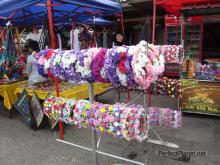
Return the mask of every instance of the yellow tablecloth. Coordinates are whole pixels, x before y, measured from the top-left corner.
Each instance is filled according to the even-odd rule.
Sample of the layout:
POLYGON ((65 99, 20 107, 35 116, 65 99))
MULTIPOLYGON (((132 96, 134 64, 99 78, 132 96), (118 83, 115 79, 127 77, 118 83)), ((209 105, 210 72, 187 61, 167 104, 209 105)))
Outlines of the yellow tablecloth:
POLYGON ((4 106, 9 110, 11 110, 13 104, 17 101, 17 97, 14 91, 16 90, 16 89, 19 85, 27 83, 27 81, 19 81, 21 82, 11 83, 13 84, 4 85, 0 84, 0 96, 2 96, 4 100, 4 106))
MULTIPOLYGON (((59 93, 60 97, 66 98, 69 99, 76 99, 74 100, 80 99, 84 99, 89 97, 88 84, 86 83, 84 84, 79 85, 75 86, 71 86, 70 88, 64 90, 59 93)), ((17 87, 16 91, 15 89, 15 94, 23 93, 22 92, 25 88, 28 93, 30 97, 31 96, 32 96, 34 92, 36 93, 39 98, 43 100, 49 95, 49 91, 33 89, 29 89, 24 87, 17 87)), ((102 83, 94 83, 94 94, 97 95, 98 95, 110 89, 110 84, 102 83)), ((55 96, 56 95, 55 91, 52 91, 51 94, 55 96)))

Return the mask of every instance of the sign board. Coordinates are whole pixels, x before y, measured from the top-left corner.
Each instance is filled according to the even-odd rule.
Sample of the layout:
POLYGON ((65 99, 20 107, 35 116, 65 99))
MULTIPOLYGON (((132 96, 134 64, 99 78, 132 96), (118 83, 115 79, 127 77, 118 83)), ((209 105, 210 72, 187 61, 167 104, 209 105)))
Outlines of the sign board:
POLYGON ((220 100, 219 102, 220 96, 220 83, 218 82, 214 82, 210 81, 206 82, 204 81, 190 80, 183 80, 182 83, 182 89, 183 93, 182 94, 181 105, 181 109, 185 111, 201 112, 206 113, 213 113, 220 114, 220 100))
POLYGON ((31 111, 35 119, 37 126, 38 128, 42 122, 44 115, 41 104, 36 94, 34 93, 33 97, 32 95, 31 104, 31 111))
POLYGON ((14 105, 15 109, 20 113, 25 120, 28 125, 32 127, 33 126, 35 125, 33 118, 30 111, 30 106, 29 101, 28 94, 26 90, 23 90, 22 94, 20 95, 18 99, 14 105))

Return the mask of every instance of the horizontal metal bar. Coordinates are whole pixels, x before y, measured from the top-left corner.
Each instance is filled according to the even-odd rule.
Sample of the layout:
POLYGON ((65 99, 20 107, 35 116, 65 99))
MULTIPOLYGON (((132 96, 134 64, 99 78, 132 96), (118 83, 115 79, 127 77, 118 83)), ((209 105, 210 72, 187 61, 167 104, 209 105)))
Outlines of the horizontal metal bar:
POLYGON ((101 133, 99 139, 97 143, 97 147, 98 149, 101 142, 102 136, 102 135, 101 133))
POLYGON ((167 142, 161 142, 160 140, 148 139, 147 142, 155 144, 167 146, 173 148, 179 148, 179 145, 173 143, 167 142))
POLYGON ((76 145, 78 144, 68 142, 63 140, 57 139, 56 140, 56 141, 70 145, 83 149, 84 149, 88 151, 93 151, 93 149, 81 146, 82 145, 76 145))
MULTIPOLYGON (((144 163, 132 160, 125 158, 124 158, 120 156, 115 155, 100 151, 101 150, 96 150, 97 153, 103 155, 115 158, 121 160, 128 162, 129 162, 140 165, 144 165, 144 163)), ((93 149, 89 148, 79 145, 75 144, 76 143, 71 143, 63 140, 57 139, 56 140, 56 141, 67 144, 73 146, 89 151, 93 151, 93 149)))
POLYGON ((160 140, 163 145, 165 145, 166 144, 157 132, 152 128, 150 124, 148 124, 148 127, 151 131, 152 129, 153 134, 157 136, 156 137, 160 140))
POLYGON ((144 165, 144 163, 132 160, 119 156, 111 154, 97 150, 96 152, 99 154, 105 155, 106 156, 115 158, 121 160, 132 163, 140 165, 144 165))
POLYGON ((143 93, 142 93, 137 96, 132 100, 125 105, 131 105, 132 104, 142 96, 143 96, 143 93))

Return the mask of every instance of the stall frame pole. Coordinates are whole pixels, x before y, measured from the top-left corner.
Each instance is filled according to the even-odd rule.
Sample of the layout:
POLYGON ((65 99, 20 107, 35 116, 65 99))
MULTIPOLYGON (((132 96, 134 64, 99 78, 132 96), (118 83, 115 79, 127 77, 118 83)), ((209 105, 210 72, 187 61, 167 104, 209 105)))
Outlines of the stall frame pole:
POLYGON ((156 0, 153 0, 153 18, 152 23, 153 21, 152 25, 153 23, 152 28, 153 28, 152 31, 152 44, 156 43, 155 42, 155 32, 156 28, 155 30, 156 24, 156 9, 157 11, 156 4, 156 0))
MULTIPOLYGON (((54 30, 53 15, 53 9, 52 9, 53 7, 52 0, 47 0, 47 7, 48 13, 49 29, 51 41, 51 48, 54 49, 56 48, 55 37, 54 30)), ((60 120, 59 122, 60 138, 61 139, 63 139, 64 135, 64 131, 63 124, 60 120)), ((59 82, 58 78, 54 78, 56 91, 56 96, 59 97, 59 82)))
POLYGON ((48 17, 49 24, 49 28, 51 40, 51 48, 54 49, 56 48, 55 37, 54 30, 53 15, 53 10, 52 12, 53 8, 52 10, 53 3, 52 5, 52 0, 47 0, 48 17))
POLYGON ((121 12, 120 17, 121 28, 123 35, 124 33, 124 19, 123 12, 121 12))

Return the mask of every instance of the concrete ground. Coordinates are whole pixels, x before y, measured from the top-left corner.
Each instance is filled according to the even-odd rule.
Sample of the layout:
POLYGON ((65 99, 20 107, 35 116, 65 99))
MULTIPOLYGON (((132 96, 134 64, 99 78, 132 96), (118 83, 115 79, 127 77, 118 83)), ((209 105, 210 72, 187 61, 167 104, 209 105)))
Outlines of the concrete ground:
MULTIPOLYGON (((58 129, 51 131, 48 127, 35 131, 32 130, 22 122, 19 115, 15 115, 11 120, 0 111, 0 165, 92 165, 92 153, 69 145, 58 142, 55 140, 58 136, 58 129)), ((154 127, 164 140, 178 144, 181 148, 177 150, 171 148, 154 145, 149 146, 148 154, 147 155, 148 165, 220 165, 220 122, 219 118, 195 115, 184 115, 183 120, 183 128, 179 129, 170 129, 163 127, 154 127), (180 151, 197 152, 205 152, 205 155, 193 156, 190 159, 178 156, 177 157, 161 156, 162 151, 180 151)), ((110 136, 104 136, 101 144, 100 149, 109 153, 116 154, 139 161, 144 161, 145 157, 145 153, 146 143, 130 142, 120 139, 114 138, 110 136)), ((65 140, 89 147, 91 147, 92 142, 91 131, 87 129, 79 129, 66 126, 65 140)), ((178 102, 174 99, 161 97, 152 97, 152 104, 163 107, 169 107, 176 108, 178 102)), ((100 165, 125 164, 132 164, 115 159, 100 155, 99 155, 98 160, 100 165)), ((100 102, 109 103, 113 103, 114 92, 110 92, 98 98, 100 102)), ((151 132, 151 138, 155 138, 151 132)), ((122 96, 125 100, 125 95, 122 96)), ((141 104, 141 101, 136 102, 141 104)))

